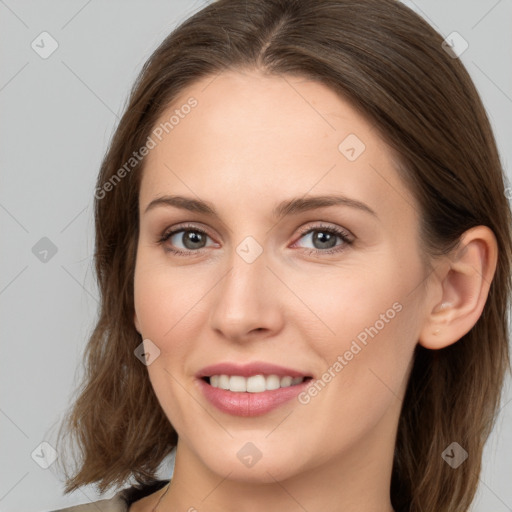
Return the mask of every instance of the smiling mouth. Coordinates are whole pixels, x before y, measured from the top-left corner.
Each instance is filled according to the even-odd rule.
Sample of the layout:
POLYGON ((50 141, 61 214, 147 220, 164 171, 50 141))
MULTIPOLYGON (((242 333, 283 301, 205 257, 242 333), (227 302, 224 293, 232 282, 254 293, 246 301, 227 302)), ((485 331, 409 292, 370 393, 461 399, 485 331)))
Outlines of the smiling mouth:
POLYGON ((213 387, 237 393, 260 393, 298 385, 312 378, 307 376, 297 377, 272 375, 265 375, 259 374, 248 377, 233 375, 220 374, 207 377, 202 377, 202 380, 213 387))

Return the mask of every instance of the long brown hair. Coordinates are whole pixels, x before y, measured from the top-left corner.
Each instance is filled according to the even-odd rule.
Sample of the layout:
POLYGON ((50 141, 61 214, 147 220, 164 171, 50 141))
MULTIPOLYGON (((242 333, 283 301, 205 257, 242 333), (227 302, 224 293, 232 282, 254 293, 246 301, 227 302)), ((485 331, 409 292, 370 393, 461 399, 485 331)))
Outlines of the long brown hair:
POLYGON ((203 8, 176 28, 148 59, 133 87, 128 103, 100 168, 95 195, 95 264, 101 299, 100 316, 86 348, 84 379, 58 435, 71 434, 79 451, 71 477, 66 469, 66 493, 95 482, 101 493, 112 486, 121 486, 132 477, 140 484, 154 483, 159 465, 177 443, 177 436, 154 394, 145 366, 133 354, 141 339, 134 326, 134 300, 133 281, 138 235, 138 194, 144 159, 127 168, 126 163, 147 141, 159 117, 185 88, 201 78, 228 70, 255 69, 272 75, 296 75, 319 81, 340 94, 374 125, 398 157, 396 167, 421 206, 421 239, 426 257, 443 254, 453 249, 462 233, 473 226, 486 225, 494 232, 498 245, 498 264, 483 313, 471 331, 453 345, 437 351, 417 346, 399 422, 391 485, 391 499, 396 511, 466 511, 473 499, 478 483, 483 448, 496 418, 504 376, 510 365, 508 346, 508 310, 510 297, 511 215, 504 188, 504 176, 493 134, 479 95, 462 63, 442 49, 443 38, 415 12, 394 0, 219 0, 203 8), (469 458, 454 471, 442 458, 440 453, 455 440, 469 453, 469 458))

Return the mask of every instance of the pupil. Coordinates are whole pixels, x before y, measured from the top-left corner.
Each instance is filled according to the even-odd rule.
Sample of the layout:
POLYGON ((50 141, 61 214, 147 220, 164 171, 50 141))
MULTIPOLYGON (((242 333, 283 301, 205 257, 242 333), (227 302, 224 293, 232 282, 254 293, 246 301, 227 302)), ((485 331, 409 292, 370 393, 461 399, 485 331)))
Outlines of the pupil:
POLYGON ((184 235, 184 244, 187 248, 192 249, 199 248, 194 244, 198 244, 200 246, 203 241, 202 238, 202 234, 201 234, 197 232, 190 231, 185 234, 184 235))
POLYGON ((335 246, 336 238, 333 233, 319 231, 314 237, 314 241, 320 243, 320 248, 331 248, 335 246), (335 242, 330 244, 329 243, 329 242, 335 242), (327 244, 328 245, 321 245, 323 244, 327 244))

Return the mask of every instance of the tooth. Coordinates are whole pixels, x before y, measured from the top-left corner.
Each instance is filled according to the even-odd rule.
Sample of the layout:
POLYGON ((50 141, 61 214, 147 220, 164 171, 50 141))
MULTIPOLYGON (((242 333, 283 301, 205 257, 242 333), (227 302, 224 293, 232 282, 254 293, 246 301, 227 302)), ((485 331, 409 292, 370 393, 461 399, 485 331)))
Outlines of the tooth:
POLYGON ((280 388, 280 380, 278 376, 276 375, 271 375, 266 378, 266 389, 269 390, 274 390, 280 388))
POLYGON ((230 387, 230 378, 226 375, 220 375, 218 381, 218 387, 222 389, 228 390, 230 387))
POLYGON ((292 385, 292 377, 286 376, 284 377, 282 377, 280 381, 280 387, 288 387, 292 385))
POLYGON ((241 376, 231 376, 229 379, 229 389, 234 392, 245 392, 247 388, 247 383, 246 378, 245 378, 241 376))
POLYGON ((264 375, 256 375, 248 378, 247 381, 247 386, 246 390, 253 393, 262 392, 266 390, 266 381, 264 375))
POLYGON ((247 392, 256 393, 284 388, 302 383, 305 377, 296 377, 286 376, 280 377, 274 374, 266 376, 259 374, 247 378, 242 376, 229 376, 225 375, 214 375, 210 376, 210 386, 234 392, 247 392))

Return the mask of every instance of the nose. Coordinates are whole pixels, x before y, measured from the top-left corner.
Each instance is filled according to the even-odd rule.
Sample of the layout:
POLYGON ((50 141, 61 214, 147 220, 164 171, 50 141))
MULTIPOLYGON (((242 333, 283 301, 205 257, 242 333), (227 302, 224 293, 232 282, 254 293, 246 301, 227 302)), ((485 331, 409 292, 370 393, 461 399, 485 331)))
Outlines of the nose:
POLYGON ((212 306, 209 320, 211 328, 226 339, 236 342, 243 342, 275 335, 282 329, 284 316, 282 299, 284 291, 280 289, 283 285, 276 277, 274 272, 269 269, 265 251, 252 262, 241 257, 237 252, 233 251, 230 268, 215 288, 215 293, 212 297, 212 306))

